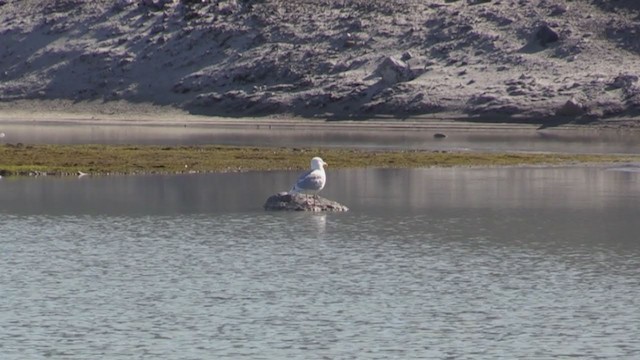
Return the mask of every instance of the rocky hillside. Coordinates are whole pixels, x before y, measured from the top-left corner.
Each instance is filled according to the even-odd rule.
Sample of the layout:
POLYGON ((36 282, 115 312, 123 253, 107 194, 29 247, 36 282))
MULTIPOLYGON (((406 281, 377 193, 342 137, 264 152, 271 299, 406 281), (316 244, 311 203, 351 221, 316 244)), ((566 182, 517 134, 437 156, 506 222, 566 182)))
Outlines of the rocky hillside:
POLYGON ((110 103, 121 101, 171 106, 199 114, 234 116, 283 114, 289 116, 349 118, 365 118, 379 115, 469 118, 490 121, 583 121, 630 118, 640 115, 640 0, 218 0, 0 0, 0 101, 5 103, 23 99, 110 103))

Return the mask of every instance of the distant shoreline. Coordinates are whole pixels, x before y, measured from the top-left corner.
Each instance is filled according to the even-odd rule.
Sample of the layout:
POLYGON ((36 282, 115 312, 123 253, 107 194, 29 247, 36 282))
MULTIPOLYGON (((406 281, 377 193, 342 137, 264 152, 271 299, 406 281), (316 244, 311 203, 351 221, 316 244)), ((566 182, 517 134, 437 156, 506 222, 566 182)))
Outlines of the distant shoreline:
POLYGON ((382 115, 356 119, 352 118, 338 119, 330 117, 321 117, 309 118, 285 115, 273 115, 261 117, 250 116, 246 117, 226 117, 194 115, 173 107, 148 104, 138 104, 121 101, 113 104, 95 103, 73 104, 66 100, 47 101, 41 100, 22 100, 13 102, 0 102, 0 125, 6 124, 119 125, 152 126, 191 126, 233 128, 237 129, 248 128, 256 129, 265 126, 284 129, 305 129, 322 128, 326 130, 336 129, 355 130, 363 129, 369 131, 399 130, 470 131, 535 131, 539 129, 549 129, 566 131, 605 130, 617 130, 640 131, 636 119, 630 118, 609 119, 605 121, 588 123, 568 123, 564 121, 549 125, 549 119, 523 119, 516 121, 512 118, 503 120, 484 118, 471 118, 462 114, 451 113, 404 117, 404 118, 382 115))

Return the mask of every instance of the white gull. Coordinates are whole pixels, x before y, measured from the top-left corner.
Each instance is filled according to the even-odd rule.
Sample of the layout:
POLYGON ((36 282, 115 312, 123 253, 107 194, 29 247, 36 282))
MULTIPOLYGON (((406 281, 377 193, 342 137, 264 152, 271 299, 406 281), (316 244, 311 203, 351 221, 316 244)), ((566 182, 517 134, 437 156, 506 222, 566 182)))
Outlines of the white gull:
POLYGON ((323 189, 326 183, 326 174, 324 168, 327 164, 319 157, 314 157, 310 163, 311 169, 300 176, 293 187, 289 192, 292 193, 306 193, 304 194, 312 193, 317 198, 317 193, 323 189))

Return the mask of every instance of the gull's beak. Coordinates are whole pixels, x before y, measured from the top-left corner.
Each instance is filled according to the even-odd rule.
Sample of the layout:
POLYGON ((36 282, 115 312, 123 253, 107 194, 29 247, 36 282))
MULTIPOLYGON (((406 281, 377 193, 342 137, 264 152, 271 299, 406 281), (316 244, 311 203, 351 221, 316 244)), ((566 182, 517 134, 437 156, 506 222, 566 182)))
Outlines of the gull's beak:
POLYGON ((323 166, 326 166, 324 167, 328 166, 328 163, 327 163, 323 161, 323 166))

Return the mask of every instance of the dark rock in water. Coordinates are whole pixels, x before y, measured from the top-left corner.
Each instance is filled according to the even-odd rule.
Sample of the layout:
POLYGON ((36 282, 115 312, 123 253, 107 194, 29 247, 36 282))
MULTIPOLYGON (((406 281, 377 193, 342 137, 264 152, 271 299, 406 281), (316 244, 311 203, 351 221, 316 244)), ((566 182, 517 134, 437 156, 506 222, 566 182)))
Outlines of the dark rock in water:
POLYGON ((439 139, 443 139, 447 137, 446 134, 440 133, 435 133, 433 136, 434 138, 439 139))
POLYGON ((341 212, 348 211, 347 207, 334 201, 319 197, 314 198, 312 195, 308 195, 293 193, 282 192, 269 197, 264 205, 265 210, 305 211, 320 212, 341 212))

